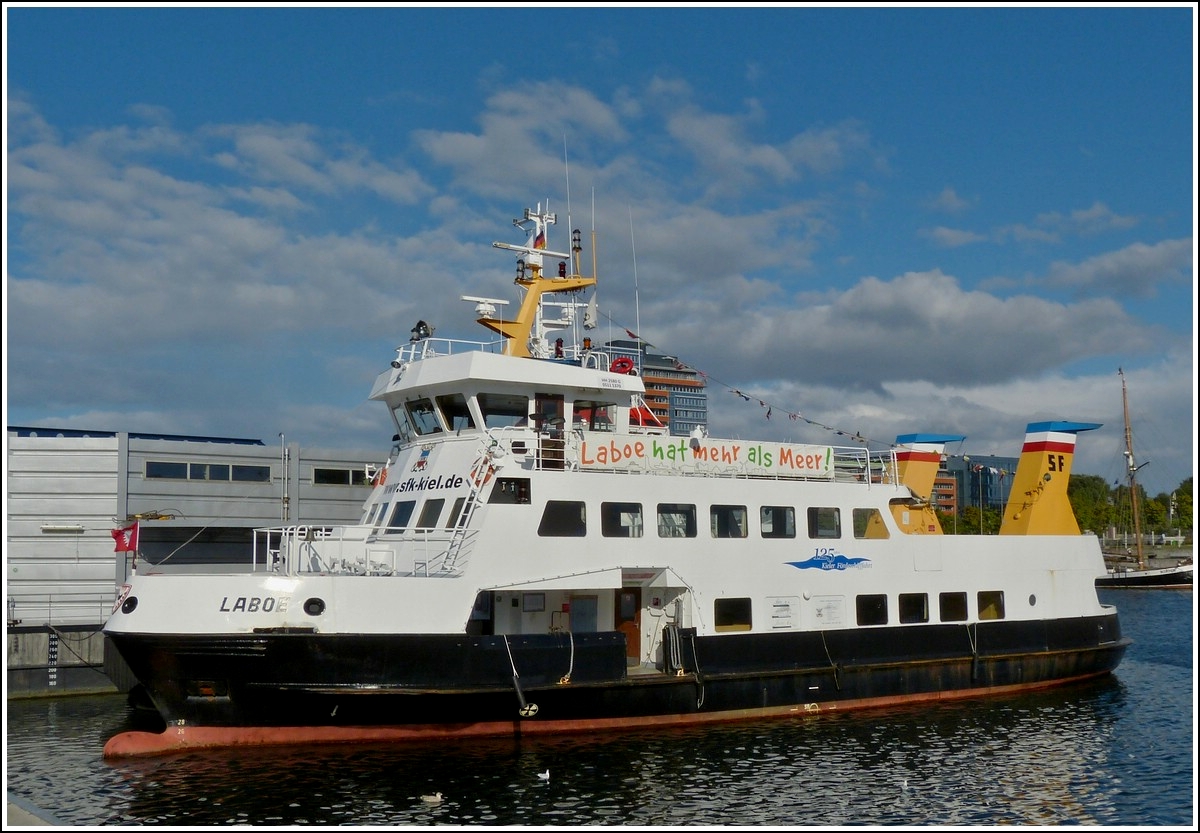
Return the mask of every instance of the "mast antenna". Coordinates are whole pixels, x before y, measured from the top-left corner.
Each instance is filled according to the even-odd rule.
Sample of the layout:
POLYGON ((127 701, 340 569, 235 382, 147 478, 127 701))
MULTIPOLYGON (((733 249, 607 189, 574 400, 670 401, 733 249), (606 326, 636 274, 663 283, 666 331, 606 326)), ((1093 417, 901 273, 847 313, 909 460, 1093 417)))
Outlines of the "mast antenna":
MULTIPOLYGON (((569 178, 569 164, 567 152, 566 136, 564 132, 563 136, 564 154, 564 163, 566 190, 567 216, 567 223, 568 233, 573 235, 573 230, 571 215, 571 204, 569 178)), ((572 245, 571 252, 571 258, 572 274, 579 274, 578 254, 572 245)))
POLYGON ((1126 383, 1122 368, 1117 369, 1122 382, 1122 398, 1123 406, 1126 464, 1129 484, 1131 507, 1133 516, 1138 569, 1146 569, 1146 564, 1142 538, 1139 499, 1136 478, 1136 473, 1140 467, 1136 464, 1133 450, 1132 435, 1128 403, 1126 383))
POLYGON ((637 338, 638 344, 639 360, 643 360, 644 357, 641 346, 642 343, 640 319, 640 303, 636 254, 636 246, 634 238, 634 231, 631 206, 628 206, 631 237, 631 245, 633 264, 633 269, 635 288, 635 324, 638 334, 637 338))

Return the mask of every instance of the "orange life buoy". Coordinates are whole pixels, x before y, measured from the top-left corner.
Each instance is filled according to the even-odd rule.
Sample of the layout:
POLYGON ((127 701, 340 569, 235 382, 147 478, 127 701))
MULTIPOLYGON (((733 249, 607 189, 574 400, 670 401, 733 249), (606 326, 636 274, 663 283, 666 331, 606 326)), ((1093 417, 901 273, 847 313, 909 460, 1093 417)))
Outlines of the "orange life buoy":
POLYGON ((495 471, 495 469, 486 458, 479 461, 472 470, 470 476, 472 482, 477 488, 481 488, 489 482, 495 471))
POLYGON ((615 373, 628 374, 634 370, 635 364, 631 358, 625 357, 621 357, 614 360, 610 367, 610 371, 615 373))

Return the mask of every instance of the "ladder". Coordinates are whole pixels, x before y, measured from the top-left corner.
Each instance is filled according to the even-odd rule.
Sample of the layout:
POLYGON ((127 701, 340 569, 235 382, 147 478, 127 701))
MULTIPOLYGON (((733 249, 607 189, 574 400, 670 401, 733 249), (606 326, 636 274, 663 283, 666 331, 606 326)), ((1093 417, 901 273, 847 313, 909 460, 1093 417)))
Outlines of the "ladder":
POLYGON ((492 448, 496 445, 494 440, 491 446, 481 452, 473 464, 468 475, 469 492, 462 509, 455 522, 450 542, 440 567, 437 572, 443 574, 454 574, 459 568, 459 559, 465 554, 464 546, 474 514, 482 503, 482 496, 484 489, 490 482, 494 474, 492 448))

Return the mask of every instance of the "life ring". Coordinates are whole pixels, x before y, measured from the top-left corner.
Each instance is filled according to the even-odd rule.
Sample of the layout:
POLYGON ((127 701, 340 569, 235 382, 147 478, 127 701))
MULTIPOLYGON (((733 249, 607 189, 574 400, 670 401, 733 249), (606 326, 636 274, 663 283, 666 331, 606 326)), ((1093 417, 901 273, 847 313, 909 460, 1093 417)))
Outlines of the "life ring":
POLYGON ((477 488, 481 488, 489 482, 496 470, 485 457, 475 465, 470 474, 470 478, 472 482, 477 488))
POLYGON ((609 368, 611 372, 623 374, 629 374, 633 372, 635 368, 635 364, 632 358, 626 357, 621 357, 614 360, 609 368))

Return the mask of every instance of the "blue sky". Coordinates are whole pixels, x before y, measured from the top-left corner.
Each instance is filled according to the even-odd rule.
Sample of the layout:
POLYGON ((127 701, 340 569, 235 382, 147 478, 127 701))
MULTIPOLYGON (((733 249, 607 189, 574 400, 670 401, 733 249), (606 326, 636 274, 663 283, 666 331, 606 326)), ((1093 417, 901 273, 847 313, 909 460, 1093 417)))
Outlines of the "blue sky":
POLYGON ((1127 373, 1141 481, 1151 493, 1168 491, 1195 471, 1195 14, 1191 6, 949 8, 664 7, 66 8, 5 5, 5 403, 7 424, 249 437, 385 452, 392 432, 383 405, 365 401, 372 381, 420 317, 446 337, 485 338, 460 294, 512 298, 512 260, 490 242, 520 242, 510 219, 546 199, 563 217, 550 243, 565 246, 569 227, 597 228, 601 310, 619 328, 627 328, 708 375, 712 434, 835 443, 828 427, 887 443, 912 431, 966 434, 958 453, 1017 455, 1027 423, 1051 418, 1105 423, 1080 439, 1075 472, 1123 478, 1120 367, 1127 373))

